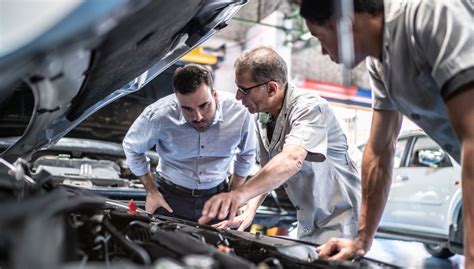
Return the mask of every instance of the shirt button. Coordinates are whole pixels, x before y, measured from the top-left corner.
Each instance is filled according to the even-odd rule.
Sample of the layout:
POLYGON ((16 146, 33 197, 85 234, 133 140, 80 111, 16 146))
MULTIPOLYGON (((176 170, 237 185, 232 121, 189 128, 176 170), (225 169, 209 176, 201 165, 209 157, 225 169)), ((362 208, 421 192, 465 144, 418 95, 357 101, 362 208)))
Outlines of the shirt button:
POLYGON ((300 207, 299 206, 295 206, 296 211, 297 210, 300 210, 300 207))
POLYGON ((283 185, 284 188, 287 188, 288 186, 287 182, 286 184, 285 182, 283 185))
POLYGON ((198 156, 198 158, 202 158, 202 156, 198 156))
POLYGON ((411 119, 416 121, 420 119, 420 118, 419 114, 414 113, 411 115, 411 119))
POLYGON ((201 145, 201 148, 204 148, 204 145, 201 145))
POLYGON ((203 174, 201 173, 203 172, 199 172, 199 175, 203 174))

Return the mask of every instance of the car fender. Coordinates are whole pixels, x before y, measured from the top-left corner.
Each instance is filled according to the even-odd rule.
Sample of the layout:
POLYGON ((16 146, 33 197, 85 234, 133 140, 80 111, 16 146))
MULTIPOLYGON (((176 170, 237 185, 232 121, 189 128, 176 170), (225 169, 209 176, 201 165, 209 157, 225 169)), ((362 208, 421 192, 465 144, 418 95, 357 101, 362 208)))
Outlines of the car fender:
MULTIPOLYGON (((459 187, 454 193, 449 204, 447 220, 449 221, 449 225, 448 226, 452 224, 457 224, 462 204, 462 189, 463 188, 459 187)), ((459 183, 455 186, 461 186, 461 180, 462 168, 455 160, 450 157, 451 161, 453 164, 454 171, 453 172, 453 182, 459 181, 459 183)))
POLYGON ((454 194, 452 198, 449 206, 448 215, 449 225, 453 224, 457 224, 457 220, 458 220, 462 204, 462 192, 460 187, 454 194))

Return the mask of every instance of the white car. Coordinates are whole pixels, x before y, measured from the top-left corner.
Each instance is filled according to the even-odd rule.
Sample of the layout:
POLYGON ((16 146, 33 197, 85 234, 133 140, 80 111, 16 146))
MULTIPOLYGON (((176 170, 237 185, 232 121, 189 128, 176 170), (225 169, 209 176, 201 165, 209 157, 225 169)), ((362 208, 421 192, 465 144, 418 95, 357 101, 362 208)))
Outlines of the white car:
POLYGON ((462 254, 463 248, 463 225, 461 187, 461 167, 455 160, 448 155, 431 139, 423 131, 411 131, 400 136, 397 141, 391 190, 379 228, 377 235, 381 237, 387 237, 393 239, 413 240, 423 242, 427 250, 431 255, 442 258, 447 258, 457 253, 462 254))

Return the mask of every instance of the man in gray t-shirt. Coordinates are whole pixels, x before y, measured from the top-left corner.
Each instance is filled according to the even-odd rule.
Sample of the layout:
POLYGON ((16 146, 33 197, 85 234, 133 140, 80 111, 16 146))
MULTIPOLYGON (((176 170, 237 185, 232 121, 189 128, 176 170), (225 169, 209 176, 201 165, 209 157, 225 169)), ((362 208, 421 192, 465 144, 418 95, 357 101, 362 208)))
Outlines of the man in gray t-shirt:
POLYGON ((237 89, 236 97, 252 113, 258 113, 257 128, 259 140, 259 155, 262 168, 252 179, 239 188, 227 195, 216 195, 205 204, 203 211, 207 210, 200 221, 204 222, 215 217, 219 211, 219 216, 222 220, 230 208, 230 220, 219 223, 217 227, 231 226, 243 230, 251 223, 257 209, 268 192, 281 185, 285 188, 291 201, 297 210, 298 238, 320 244, 324 243, 332 237, 354 238, 358 230, 358 216, 360 201, 360 180, 355 164, 349 157, 346 137, 327 102, 314 91, 297 89, 288 84, 286 63, 273 49, 263 47, 250 50, 243 53, 235 63, 237 89), (236 208, 253 197, 243 214, 232 220, 236 208))
MULTIPOLYGON (((474 268, 474 197, 471 193, 474 189, 474 31, 472 0, 438 0, 434 1, 412 0, 353 0, 355 13, 352 26, 353 32, 355 65, 367 58, 367 62, 373 94, 373 114, 371 134, 363 156, 362 169, 362 203, 359 224, 359 232, 355 240, 334 239, 318 250, 321 257, 343 258, 364 255, 370 247, 387 199, 391 183, 394 146, 402 121, 402 113, 411 119, 456 160, 462 164, 462 183, 465 238, 464 242, 467 268, 474 268)), ((339 62, 337 34, 337 21, 335 17, 335 0, 303 0, 300 11, 313 35, 319 39, 324 53, 329 55, 333 61, 339 62)))

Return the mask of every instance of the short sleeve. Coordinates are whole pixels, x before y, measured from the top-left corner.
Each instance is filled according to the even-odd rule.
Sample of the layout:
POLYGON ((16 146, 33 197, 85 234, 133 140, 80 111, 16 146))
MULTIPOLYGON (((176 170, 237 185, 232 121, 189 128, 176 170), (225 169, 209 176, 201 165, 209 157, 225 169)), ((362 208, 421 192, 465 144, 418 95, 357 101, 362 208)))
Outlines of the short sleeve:
POLYGON ((444 100, 446 101, 462 91, 463 86, 473 82, 474 80, 474 67, 471 67, 471 68, 463 71, 455 76, 447 82, 446 82, 441 90, 441 94, 444 100))
POLYGON ((376 110, 395 110, 394 106, 390 99, 388 98, 386 89, 385 85, 383 81, 383 69, 382 64, 375 59, 369 57, 366 61, 366 65, 368 70, 370 83, 372 92, 372 108, 376 110))
POLYGON ((298 145, 305 149, 308 153, 306 160, 317 162, 323 162, 326 158, 328 142, 327 133, 327 127, 326 118, 321 107, 319 106, 325 106, 321 104, 311 104, 306 104, 294 105, 288 117, 291 131, 286 135, 284 145, 298 145))
POLYGON ((431 74, 440 89, 449 81, 457 75, 467 69, 474 67, 474 32, 473 7, 468 0, 463 0, 459 1, 425 1, 420 4, 417 12, 423 16, 416 16, 414 24, 415 28, 413 35, 418 48, 432 68, 431 74))

